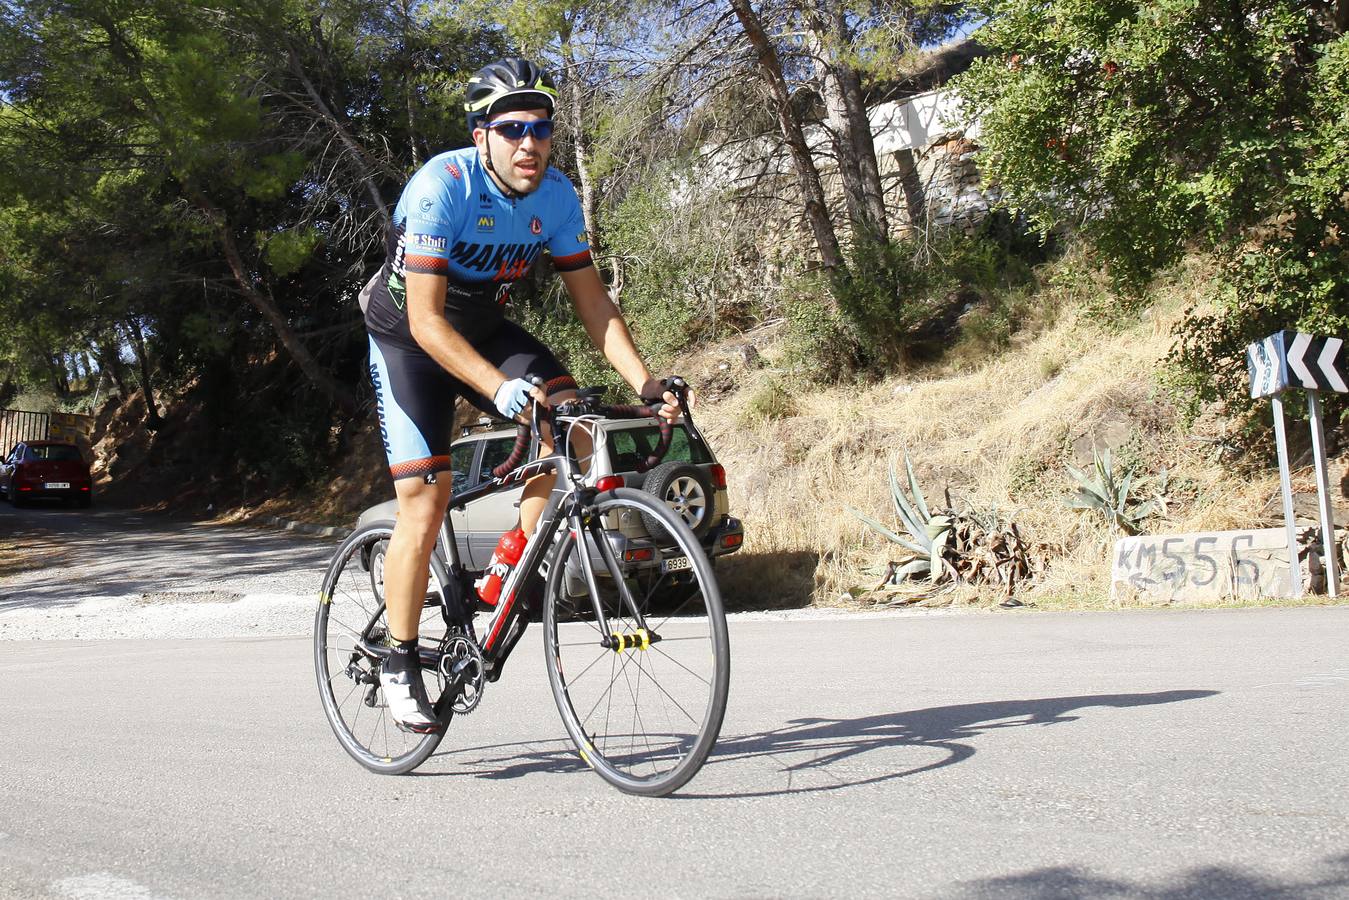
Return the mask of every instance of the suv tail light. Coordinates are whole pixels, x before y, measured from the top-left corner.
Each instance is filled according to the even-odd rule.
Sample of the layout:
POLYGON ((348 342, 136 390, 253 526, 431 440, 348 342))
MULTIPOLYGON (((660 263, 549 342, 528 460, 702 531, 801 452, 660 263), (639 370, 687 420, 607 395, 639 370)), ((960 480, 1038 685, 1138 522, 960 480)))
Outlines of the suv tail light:
POLYGON ((740 546, 743 542, 743 534, 733 534, 724 535, 721 539, 721 545, 725 548, 732 548, 740 546))
POLYGON ((727 485, 725 468, 720 464, 712 464, 709 469, 713 479, 714 485, 717 489, 726 489, 727 485))
POLYGON ((638 549, 629 549, 624 552, 623 557, 626 562, 640 562, 654 560, 654 549, 650 548, 640 548, 638 549))

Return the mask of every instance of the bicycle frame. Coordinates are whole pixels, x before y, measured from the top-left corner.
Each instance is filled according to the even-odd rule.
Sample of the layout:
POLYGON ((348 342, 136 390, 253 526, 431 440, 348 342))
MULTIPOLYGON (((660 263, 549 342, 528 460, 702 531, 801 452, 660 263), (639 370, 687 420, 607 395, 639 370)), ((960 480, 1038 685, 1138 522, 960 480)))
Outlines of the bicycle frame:
MULTIPOLYGON (((610 634, 608 620, 599 601, 595 567, 585 543, 587 537, 595 543, 605 564, 613 574, 622 570, 598 520, 583 522, 583 512, 596 495, 596 488, 584 484, 580 463, 561 449, 566 442, 558 439, 553 453, 525 464, 466 491, 450 500, 437 537, 447 564, 448 588, 456 597, 441 596, 441 611, 447 627, 463 627, 474 639, 471 610, 476 601, 458 550, 449 513, 479 499, 551 471, 557 476, 533 535, 529 539, 522 557, 503 583, 499 601, 485 627, 486 635, 479 643, 485 664, 497 675, 525 629, 525 612, 518 601, 530 578, 541 577, 539 570, 543 560, 565 529, 582 544, 579 560, 602 638, 601 645, 611 649, 623 647, 621 639, 610 634)), ((661 636, 650 632, 643 614, 620 576, 614 579, 622 601, 652 643, 659 641, 661 636)), ((384 608, 382 600, 357 643, 365 652, 382 657, 388 655, 388 649, 369 642, 369 634, 384 608)), ((439 652, 428 647, 418 651, 424 666, 436 667, 439 663, 439 652)), ((556 435, 559 420, 550 412, 549 420, 556 435)), ((537 410, 533 429, 538 433, 537 410)))
MULTIPOLYGON (((439 539, 453 579, 462 568, 448 509, 460 509, 475 500, 552 470, 556 472, 556 483, 550 492, 534 533, 527 543, 524 555, 508 576, 494 613, 486 626, 486 636, 479 646, 489 664, 501 665, 515 644, 513 639, 503 641, 503 635, 518 636, 511 628, 521 616, 517 602, 529 578, 538 576, 541 562, 563 532, 563 522, 567 523, 569 533, 582 542, 583 551, 578 554, 583 576, 589 589, 601 634, 609 635, 607 618, 597 599, 597 584, 594 564, 581 536, 586 534, 598 547, 601 557, 611 572, 620 572, 621 568, 599 522, 585 523, 582 512, 597 494, 595 488, 584 485, 580 463, 560 448, 564 441, 559 440, 553 453, 524 465, 465 492, 451 502, 441 525, 439 539)), ((648 628, 645 619, 620 576, 615 581, 623 601, 641 628, 648 628)), ((556 418, 550 417, 554 432, 558 433, 556 418)))

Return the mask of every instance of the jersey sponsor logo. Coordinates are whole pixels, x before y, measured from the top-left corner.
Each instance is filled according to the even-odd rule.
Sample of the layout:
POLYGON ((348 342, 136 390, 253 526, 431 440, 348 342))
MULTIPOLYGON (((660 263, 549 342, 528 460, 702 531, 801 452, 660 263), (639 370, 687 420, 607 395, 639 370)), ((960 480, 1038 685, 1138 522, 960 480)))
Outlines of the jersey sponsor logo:
POLYGON ((481 207, 487 208, 492 206, 492 200, 490 194, 486 192, 480 192, 478 196, 481 207))
POLYGON ((390 275, 387 284, 390 296, 396 308, 400 313, 404 311, 406 306, 406 286, 403 278, 395 273, 390 275))
POLYGON ((583 231, 576 235, 576 242, 579 244, 588 244, 588 237, 587 233, 583 231))
POLYGON ((413 234, 414 248, 418 250, 435 251, 444 252, 448 244, 446 237, 433 235, 421 234, 413 234))
POLYGON ((475 272, 490 273, 493 281, 514 281, 524 276, 542 248, 541 243, 513 243, 500 245, 484 244, 473 242, 457 241, 450 251, 451 258, 463 268, 475 272))
POLYGON ((387 457, 392 456, 387 428, 382 383, 379 367, 376 363, 370 362, 369 367, 371 380, 376 394, 377 414, 377 419, 379 423, 381 437, 387 457))
POLYGON ((462 172, 458 166, 453 162, 445 163, 445 171, 449 173, 455 180, 462 180, 462 172))
POLYGON ((428 212, 432 209, 434 202, 432 198, 428 197, 422 197, 419 202, 419 207, 422 212, 428 212))
POLYGON ((477 221, 477 231, 482 232, 490 232, 495 230, 495 217, 490 215, 480 215, 477 221))
POLYGON ((532 217, 529 224, 530 232, 535 235, 540 235, 542 231, 542 223, 540 218, 537 215, 532 217))

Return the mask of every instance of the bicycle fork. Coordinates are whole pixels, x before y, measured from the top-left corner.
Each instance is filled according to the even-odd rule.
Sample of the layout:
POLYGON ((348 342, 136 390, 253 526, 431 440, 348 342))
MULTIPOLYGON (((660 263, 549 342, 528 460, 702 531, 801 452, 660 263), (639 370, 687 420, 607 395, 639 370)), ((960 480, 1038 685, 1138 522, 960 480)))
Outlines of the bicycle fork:
POLYGON ((579 512, 573 512, 568 515, 571 538, 577 542, 580 564, 602 637, 601 646, 619 653, 629 649, 644 649, 661 640, 661 636, 650 629, 629 588, 622 576, 622 570, 612 546, 606 538, 599 517, 592 516, 588 524, 579 512), (589 548, 591 542, 597 548, 619 595, 621 604, 630 611, 638 627, 634 633, 622 633, 611 628, 600 599, 596 574, 589 548))

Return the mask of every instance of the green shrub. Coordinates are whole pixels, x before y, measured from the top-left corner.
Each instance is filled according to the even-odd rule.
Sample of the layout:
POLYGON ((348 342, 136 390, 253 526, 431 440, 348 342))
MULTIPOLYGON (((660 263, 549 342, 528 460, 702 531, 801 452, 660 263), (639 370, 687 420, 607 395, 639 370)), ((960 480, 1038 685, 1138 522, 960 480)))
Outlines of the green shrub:
POLYGON ((736 298, 765 296, 761 255, 756 245, 761 230, 747 223, 753 212, 714 192, 687 195, 676 188, 683 183, 677 173, 661 172, 660 177, 629 192, 603 222, 604 250, 619 277, 621 308, 643 355, 653 367, 667 368, 684 349, 700 341, 719 337, 728 325, 736 326, 763 319, 766 314, 765 303, 736 298))
POLYGON ((954 83, 971 111, 980 114, 983 175, 1000 185, 1006 202, 1044 229, 1078 227, 1110 269, 1121 299, 1100 308, 1118 317, 1129 313, 1149 280, 1194 247, 1213 254, 1220 266, 1203 310, 1192 311, 1178 330, 1170 386, 1189 399, 1188 410, 1221 401, 1232 412, 1251 411, 1242 351, 1247 344, 1283 328, 1333 335, 1349 331, 1349 153, 1349 46, 1341 5, 1280 0, 1249 4, 1202 0, 1139 0, 1105 5, 1089 0, 995 0, 980 40, 993 51, 954 83))
POLYGON ((790 392, 776 379, 769 379, 761 383, 749 400, 746 410, 747 424, 754 424, 786 418, 796 415, 790 392))

